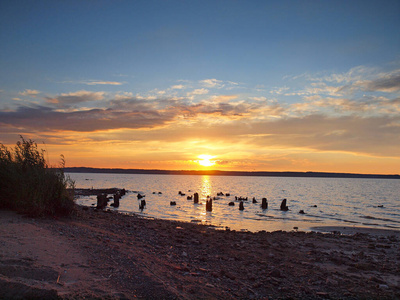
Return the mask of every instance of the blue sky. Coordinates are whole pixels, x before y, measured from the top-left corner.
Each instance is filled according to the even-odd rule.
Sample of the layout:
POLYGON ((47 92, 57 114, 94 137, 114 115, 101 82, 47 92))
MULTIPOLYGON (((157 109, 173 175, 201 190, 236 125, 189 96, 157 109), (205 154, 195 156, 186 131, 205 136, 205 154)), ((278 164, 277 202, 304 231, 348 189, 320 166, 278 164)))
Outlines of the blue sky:
POLYGON ((50 149, 70 155, 72 165, 103 166, 106 158, 107 166, 155 168, 196 168, 196 156, 203 154, 212 155, 219 169, 353 171, 378 173, 382 170, 393 173, 400 165, 398 148, 399 144, 400 1, 0 1, 0 142, 7 144, 14 143, 20 134, 46 143, 50 149), (86 144, 96 148, 97 142, 110 145, 105 153, 95 152, 88 156, 90 148, 84 149, 86 144), (105 155, 114 149, 112 145, 124 150, 113 158, 105 155), (144 150, 129 150, 139 142, 144 150), (186 151, 176 144, 180 141, 188 145, 186 151), (322 164, 334 158, 335 164, 322 164), (324 133, 316 130, 325 126, 324 133))

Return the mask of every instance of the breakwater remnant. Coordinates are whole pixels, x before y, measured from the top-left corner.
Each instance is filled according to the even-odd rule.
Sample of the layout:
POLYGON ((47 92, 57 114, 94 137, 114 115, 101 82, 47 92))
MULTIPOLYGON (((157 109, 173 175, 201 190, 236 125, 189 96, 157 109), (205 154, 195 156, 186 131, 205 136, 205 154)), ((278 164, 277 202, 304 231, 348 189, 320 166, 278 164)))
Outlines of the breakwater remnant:
POLYGON ((283 199, 280 207, 280 210, 284 211, 288 211, 289 209, 287 205, 286 206, 287 200, 288 199, 283 199))
POLYGON ((194 202, 195 204, 199 203, 199 195, 196 191, 196 193, 194 193, 194 202))
POLYGON ((258 203, 258 202, 255 197, 253 197, 252 202, 253 203, 258 203))
POLYGON ((239 206, 239 210, 244 210, 244 206, 243 201, 240 201, 239 206))
POLYGON ((229 202, 229 204, 227 205, 231 206, 235 206, 235 203, 233 202, 229 202))
POLYGON ((267 198, 262 198, 262 202, 261 207, 263 210, 268 208, 268 205, 267 198))
POLYGON ((176 206, 176 201, 170 201, 170 206, 176 206))

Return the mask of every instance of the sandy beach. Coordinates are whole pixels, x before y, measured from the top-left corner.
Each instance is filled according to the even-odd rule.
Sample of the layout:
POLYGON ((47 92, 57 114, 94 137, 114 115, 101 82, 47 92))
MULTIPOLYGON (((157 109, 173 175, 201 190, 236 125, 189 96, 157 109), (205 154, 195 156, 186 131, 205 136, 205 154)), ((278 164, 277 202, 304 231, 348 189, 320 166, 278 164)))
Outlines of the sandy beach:
POLYGON ((9 211, 0 211, 0 299, 58 299, 85 299, 89 298, 110 299, 333 299, 400 299, 400 231, 389 231, 363 230, 355 233, 344 228, 328 228, 332 233, 325 234, 314 232, 260 232, 256 233, 228 231, 221 231, 202 225, 162 220, 146 219, 135 216, 78 207, 75 215, 68 218, 54 219, 34 219, 25 217, 9 211))

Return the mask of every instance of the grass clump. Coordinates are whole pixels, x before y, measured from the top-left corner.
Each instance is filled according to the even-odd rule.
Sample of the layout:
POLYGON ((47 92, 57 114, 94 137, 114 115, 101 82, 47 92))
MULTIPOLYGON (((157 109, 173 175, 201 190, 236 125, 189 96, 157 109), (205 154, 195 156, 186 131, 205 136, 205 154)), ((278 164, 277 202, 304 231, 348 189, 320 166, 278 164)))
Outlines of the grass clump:
POLYGON ((22 141, 18 141, 13 150, 10 150, 2 144, 0 144, 0 208, 6 208, 37 217, 49 215, 68 215, 74 210, 74 201, 73 196, 74 182, 67 176, 65 176, 63 169, 65 165, 65 161, 62 155, 59 168, 53 168, 49 167, 44 157, 44 150, 39 151, 36 143, 31 140, 26 140, 21 136, 22 141))

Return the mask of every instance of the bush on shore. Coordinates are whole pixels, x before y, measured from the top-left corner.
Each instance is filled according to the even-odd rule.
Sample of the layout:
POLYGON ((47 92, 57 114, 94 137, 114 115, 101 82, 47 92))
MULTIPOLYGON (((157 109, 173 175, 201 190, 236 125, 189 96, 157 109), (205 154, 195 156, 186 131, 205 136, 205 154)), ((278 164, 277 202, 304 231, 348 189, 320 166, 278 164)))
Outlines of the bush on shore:
POLYGON ((0 144, 0 208, 7 208, 36 217, 48 215, 68 215, 74 210, 74 199, 73 195, 74 183, 69 177, 64 174, 63 169, 65 165, 65 161, 62 155, 59 168, 53 168, 49 167, 44 157, 44 150, 39 151, 36 143, 31 140, 26 140, 21 136, 22 141, 18 141, 13 150, 10 150, 2 144, 0 144))

